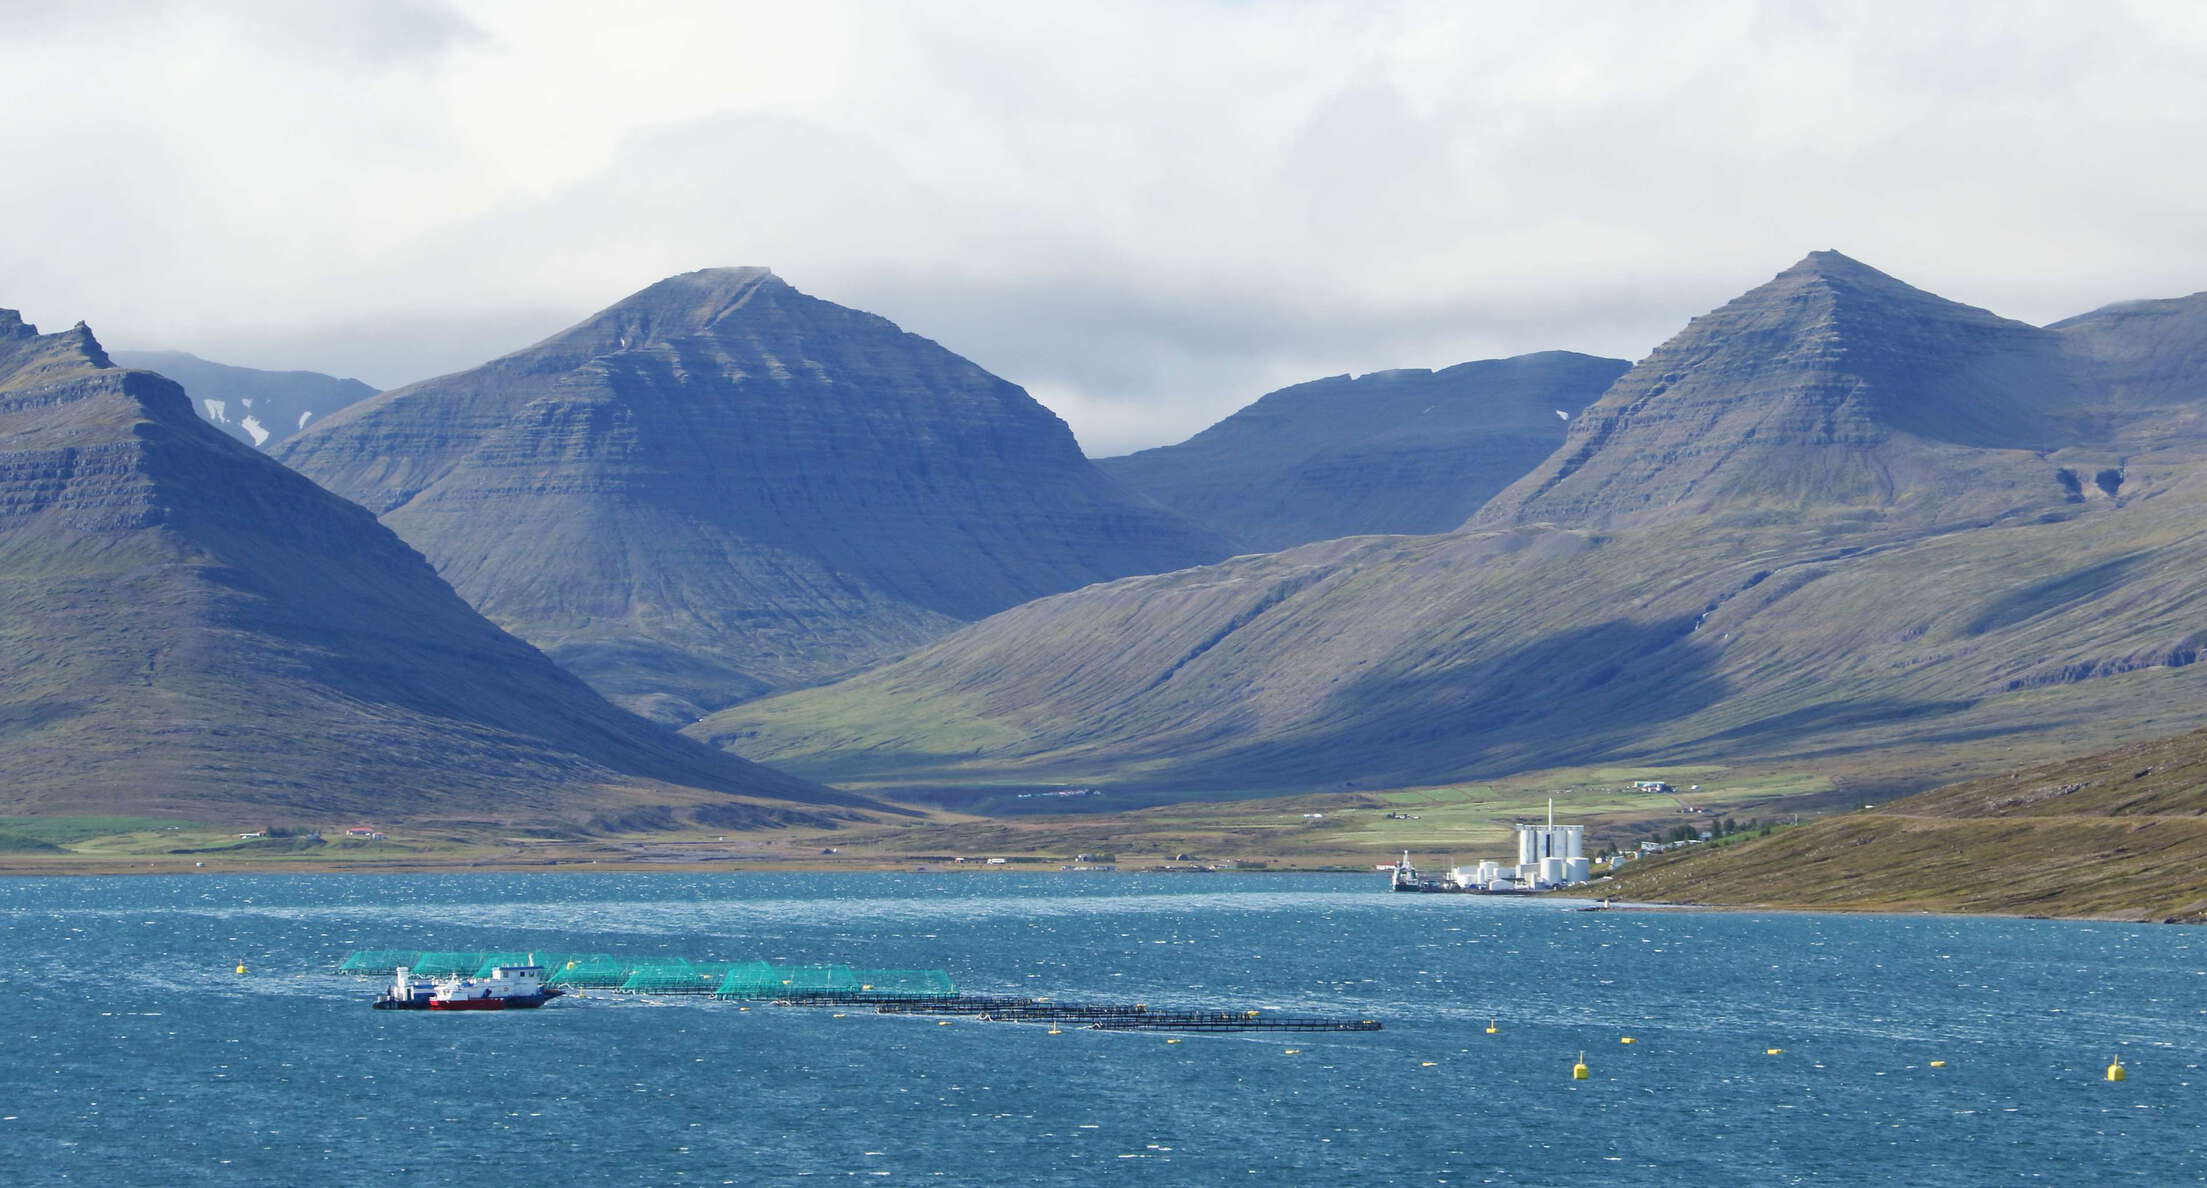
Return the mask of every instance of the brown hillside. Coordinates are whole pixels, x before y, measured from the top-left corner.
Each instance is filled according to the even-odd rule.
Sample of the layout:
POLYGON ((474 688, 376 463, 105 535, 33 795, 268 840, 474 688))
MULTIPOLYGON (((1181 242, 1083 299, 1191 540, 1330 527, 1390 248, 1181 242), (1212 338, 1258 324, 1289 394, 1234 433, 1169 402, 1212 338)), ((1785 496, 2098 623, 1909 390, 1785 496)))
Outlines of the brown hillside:
POLYGON ((2098 916, 2190 922, 2207 921, 2207 731, 1963 783, 1735 845, 1685 851, 1626 868, 1614 887, 1615 896, 1667 902, 1841 909, 2024 913, 2063 916, 2098 916))

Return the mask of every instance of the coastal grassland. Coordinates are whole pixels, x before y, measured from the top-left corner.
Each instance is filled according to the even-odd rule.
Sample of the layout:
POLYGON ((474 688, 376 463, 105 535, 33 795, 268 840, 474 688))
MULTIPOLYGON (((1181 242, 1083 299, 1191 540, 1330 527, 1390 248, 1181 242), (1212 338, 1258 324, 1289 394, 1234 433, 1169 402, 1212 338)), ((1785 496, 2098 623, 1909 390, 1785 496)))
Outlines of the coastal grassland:
POLYGON ((1559 819, 1589 825, 1589 845, 1598 850, 1606 841, 1628 846, 1682 824, 1711 829, 1722 816, 1774 818, 1799 806, 1809 811, 1849 798, 1826 777, 1800 770, 1739 771, 1706 767, 1568 769, 1481 783, 1225 801, 1197 801, 1111 813, 985 817, 942 814, 923 824, 848 831, 831 842, 847 860, 892 864, 954 854, 1069 862, 1080 854, 1109 854, 1120 868, 1189 863, 1261 865, 1270 869, 1369 868, 1409 850, 1423 864, 1505 857, 1514 852, 1513 822, 1540 819, 1554 796, 1559 819), (1698 781, 1703 790, 1671 796, 1632 790, 1634 779, 1666 779, 1685 788, 1698 781), (1686 814, 1683 803, 1705 811, 1686 814))
POLYGON ((140 817, 62 816, 58 817, 0 816, 0 874, 101 873, 147 870, 215 869, 335 869, 394 861, 462 862, 499 853, 498 846, 466 829, 455 833, 431 829, 407 838, 373 840, 338 836, 246 836, 236 827, 202 822, 140 817))
POLYGON ((936 807, 914 820, 887 816, 778 829, 631 828, 617 832, 525 828, 511 823, 437 821, 389 824, 385 841, 346 840, 327 827, 325 845, 294 838, 240 838, 238 829, 200 823, 132 819, 36 818, 55 849, 0 853, 0 873, 259 870, 584 869, 898 869, 1000 857, 1008 869, 1056 868, 1087 854, 1125 869, 1192 864, 1286 869, 1369 868, 1410 849, 1422 865, 1509 855, 1514 844, 1512 822, 1539 819, 1554 796, 1559 819, 1587 824, 1594 849, 1611 840, 1624 847, 1682 824, 1710 828, 1721 816, 1762 819, 1847 797, 1826 777, 1798 770, 1749 771, 1702 766, 1687 768, 1586 768, 1474 783, 1166 805, 1125 811, 988 816, 936 807), (1633 790, 1634 779, 1662 779, 1703 790, 1668 796, 1633 790), (1707 811, 1685 814, 1681 801, 1707 811))
POLYGON ((95 816, 0 816, 0 832, 57 846, 135 833, 156 833, 187 828, 202 829, 214 828, 191 822, 143 817, 95 816))
POLYGON ((1964 782, 1719 849, 1684 851, 1634 864, 1618 875, 1612 891, 1617 897, 1663 902, 1872 911, 1986 912, 2207 922, 2207 731, 1964 782))

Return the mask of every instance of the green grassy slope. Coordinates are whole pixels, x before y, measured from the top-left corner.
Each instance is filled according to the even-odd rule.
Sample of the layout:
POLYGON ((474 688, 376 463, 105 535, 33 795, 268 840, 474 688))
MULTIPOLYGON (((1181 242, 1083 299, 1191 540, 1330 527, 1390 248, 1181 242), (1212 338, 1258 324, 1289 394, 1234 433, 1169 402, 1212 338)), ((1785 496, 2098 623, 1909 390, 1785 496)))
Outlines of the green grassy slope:
POLYGON ((1699 526, 1600 534, 1539 528, 1434 537, 1353 539, 1101 586, 1015 608, 913 657, 845 682, 738 707, 703 722, 693 733, 817 777, 957 795, 996 783, 1091 782, 1170 795, 1231 796, 1473 779, 1566 764, 1624 761, 1782 763, 1907 789, 2207 723, 2196 656, 2207 559, 2207 484, 2173 461, 2162 469, 2134 461, 2129 499, 2059 506, 2051 515, 1922 536, 1887 533, 1879 525, 1699 526))

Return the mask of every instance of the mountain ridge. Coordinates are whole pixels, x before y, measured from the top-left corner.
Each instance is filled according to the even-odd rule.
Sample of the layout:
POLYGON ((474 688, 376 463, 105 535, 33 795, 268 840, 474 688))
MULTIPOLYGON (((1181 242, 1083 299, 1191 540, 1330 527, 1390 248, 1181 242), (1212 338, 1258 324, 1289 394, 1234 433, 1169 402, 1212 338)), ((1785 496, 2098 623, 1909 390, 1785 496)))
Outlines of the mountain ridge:
POLYGON ((1228 536, 1242 551, 1263 552, 1354 534, 1446 532, 1475 512, 1487 499, 1552 452, 1564 439, 1564 428, 1630 364, 1563 350, 1463 363, 1438 370, 1401 369, 1313 380, 1269 393, 1183 442, 1097 462, 1123 484, 1228 536))
POLYGON ((274 450, 311 420, 375 394, 376 389, 356 379, 345 379, 305 370, 272 371, 214 362, 180 350, 121 350, 110 353, 118 366, 158 372, 184 386, 197 412, 235 438, 264 451, 274 450))

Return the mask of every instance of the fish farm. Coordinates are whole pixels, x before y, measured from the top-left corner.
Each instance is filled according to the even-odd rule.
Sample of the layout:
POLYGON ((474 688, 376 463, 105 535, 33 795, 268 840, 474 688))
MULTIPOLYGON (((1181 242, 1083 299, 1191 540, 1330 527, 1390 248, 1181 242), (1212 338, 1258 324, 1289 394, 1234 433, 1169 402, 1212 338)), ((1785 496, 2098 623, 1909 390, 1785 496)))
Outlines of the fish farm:
POLYGON ((848 966, 693 960, 673 957, 632 958, 600 953, 458 952, 367 950, 351 953, 338 967, 339 974, 394 977, 401 968, 413 979, 485 979, 500 967, 534 966, 544 969, 544 985, 564 991, 598 991, 624 995, 681 996, 785 1006, 871 1006, 879 1014, 968 1018, 982 1022, 1069 1025, 1097 1031, 1247 1032, 1256 1031, 1349 1032, 1382 1030, 1377 1020, 1329 1018, 1258 1010, 1153 1009, 1145 1004, 1054 1001, 1049 998, 959 993, 948 974, 940 970, 865 969, 848 966))

